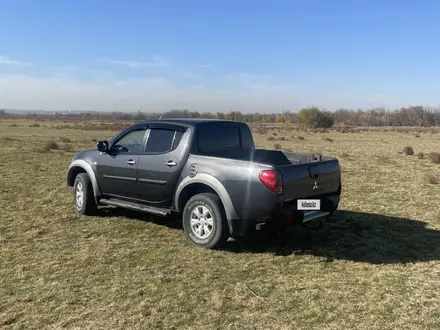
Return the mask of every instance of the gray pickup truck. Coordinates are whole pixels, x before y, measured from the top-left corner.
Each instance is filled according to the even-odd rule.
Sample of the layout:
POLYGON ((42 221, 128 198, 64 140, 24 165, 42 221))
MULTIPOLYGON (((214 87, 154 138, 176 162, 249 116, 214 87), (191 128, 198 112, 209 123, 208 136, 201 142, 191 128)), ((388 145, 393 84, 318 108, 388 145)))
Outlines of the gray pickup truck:
POLYGON ((216 248, 230 237, 243 236, 250 229, 258 229, 266 223, 300 224, 320 220, 335 212, 338 206, 341 192, 341 174, 338 160, 327 156, 270 150, 256 149, 250 129, 245 123, 225 120, 199 119, 161 119, 135 123, 123 130, 109 141, 99 141, 96 149, 79 152, 73 157, 67 172, 67 185, 73 188, 75 209, 79 214, 88 215, 96 214, 98 205, 111 205, 145 212, 164 217, 174 213, 181 214, 185 235, 191 243, 204 248, 216 248))

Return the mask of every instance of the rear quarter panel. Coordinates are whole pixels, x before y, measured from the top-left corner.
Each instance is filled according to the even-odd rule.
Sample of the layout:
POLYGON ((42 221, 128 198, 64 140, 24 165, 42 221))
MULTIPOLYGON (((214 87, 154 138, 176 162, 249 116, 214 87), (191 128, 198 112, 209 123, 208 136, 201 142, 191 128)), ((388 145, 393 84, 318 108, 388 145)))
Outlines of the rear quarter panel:
MULTIPOLYGON (((266 169, 274 169, 269 165, 259 164, 237 160, 195 155, 190 155, 186 165, 182 172, 180 183, 187 181, 185 184, 197 181, 198 177, 203 177, 206 181, 208 176, 214 178, 219 181, 226 191, 228 196, 232 202, 234 210, 238 218, 243 219, 257 219, 271 215, 276 204, 282 197, 276 195, 269 191, 262 183, 259 178, 260 171, 266 169), (198 173, 189 180, 184 180, 190 176, 190 168, 195 164, 198 169, 198 173)), ((219 194, 222 199, 225 208, 228 208, 221 195, 219 194)), ((208 180, 206 183, 215 189, 208 180)), ((177 190, 183 187, 179 186, 177 190)))

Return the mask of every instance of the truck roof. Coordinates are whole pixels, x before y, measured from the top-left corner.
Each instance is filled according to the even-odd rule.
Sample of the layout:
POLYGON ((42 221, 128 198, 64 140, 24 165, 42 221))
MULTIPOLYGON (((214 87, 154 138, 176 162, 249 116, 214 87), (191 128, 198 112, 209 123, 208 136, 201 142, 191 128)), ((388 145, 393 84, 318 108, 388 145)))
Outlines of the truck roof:
POLYGON ((144 121, 140 123, 162 123, 166 122, 170 123, 187 125, 193 127, 197 126, 201 124, 213 122, 211 123, 222 123, 220 122, 229 123, 242 123, 236 121, 219 119, 201 118, 165 118, 167 119, 150 120, 144 121))

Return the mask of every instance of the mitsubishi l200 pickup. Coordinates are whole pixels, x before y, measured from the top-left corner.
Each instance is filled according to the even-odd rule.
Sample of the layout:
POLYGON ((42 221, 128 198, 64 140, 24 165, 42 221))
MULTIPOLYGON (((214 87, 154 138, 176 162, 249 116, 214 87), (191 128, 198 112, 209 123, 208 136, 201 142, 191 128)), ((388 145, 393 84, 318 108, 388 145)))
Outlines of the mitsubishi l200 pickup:
POLYGON ((67 185, 73 188, 75 211, 83 215, 95 215, 99 205, 111 205, 145 212, 158 216, 165 216, 176 213, 181 214, 184 232, 188 240, 195 245, 204 248, 217 248, 229 238, 246 235, 248 228, 259 228, 263 225, 273 222, 304 224, 311 221, 320 221, 338 209, 341 191, 341 174, 338 160, 328 156, 272 150, 256 149, 251 131, 247 124, 228 120, 198 119, 163 119, 138 122, 124 129, 109 141, 99 141, 96 149, 79 152, 73 158, 67 170, 67 185))

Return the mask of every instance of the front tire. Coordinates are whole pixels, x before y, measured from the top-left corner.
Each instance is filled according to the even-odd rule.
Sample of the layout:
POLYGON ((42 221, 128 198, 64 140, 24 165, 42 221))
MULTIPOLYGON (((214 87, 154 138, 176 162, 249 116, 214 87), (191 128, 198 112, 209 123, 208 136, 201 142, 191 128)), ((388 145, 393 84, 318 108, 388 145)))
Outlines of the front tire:
POLYGON ((93 187, 90 179, 87 173, 81 173, 76 176, 74 183, 74 197, 75 211, 82 215, 92 215, 96 214, 97 207, 94 196, 93 187))
POLYGON ((213 249, 219 247, 226 242, 230 235, 229 230, 224 211, 220 198, 216 195, 211 193, 204 193, 195 195, 189 199, 185 206, 183 213, 183 229, 188 240, 193 244, 200 247, 208 249, 213 249))

